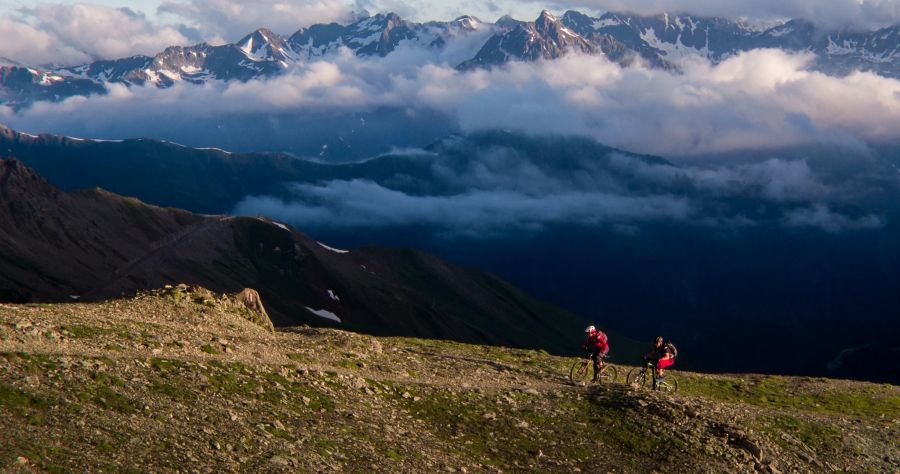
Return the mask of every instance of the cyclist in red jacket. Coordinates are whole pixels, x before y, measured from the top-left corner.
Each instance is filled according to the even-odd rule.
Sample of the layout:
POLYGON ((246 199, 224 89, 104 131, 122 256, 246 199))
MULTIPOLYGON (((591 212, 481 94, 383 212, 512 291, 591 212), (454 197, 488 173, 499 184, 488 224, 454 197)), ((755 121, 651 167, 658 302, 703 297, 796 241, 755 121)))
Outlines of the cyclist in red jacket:
POLYGON ((609 352, 609 346, 606 334, 592 325, 586 328, 587 339, 582 347, 591 352, 591 357, 594 367, 593 377, 592 382, 598 382, 602 368, 602 358, 609 352))

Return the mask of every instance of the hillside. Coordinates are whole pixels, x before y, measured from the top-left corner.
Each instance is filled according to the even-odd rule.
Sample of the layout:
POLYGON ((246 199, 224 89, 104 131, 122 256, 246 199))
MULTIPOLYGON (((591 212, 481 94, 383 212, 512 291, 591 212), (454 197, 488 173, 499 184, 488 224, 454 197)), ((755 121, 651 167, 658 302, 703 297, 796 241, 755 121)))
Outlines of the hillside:
POLYGON ((159 208, 97 189, 64 194, 17 160, 0 160, 0 302, 52 302, 103 299, 185 281, 221 292, 234 292, 246 287, 257 288, 268 304, 273 322, 280 327, 302 324, 334 327, 380 335, 413 336, 546 349, 559 352, 571 351, 585 322, 581 317, 537 300, 491 274, 459 267, 417 250, 371 247, 349 250, 331 248, 283 224, 263 218, 243 218, 191 214, 183 210, 159 208))
POLYGON ((377 338, 337 330, 295 327, 272 331, 258 305, 245 306, 238 298, 178 285, 130 298, 97 303, 0 305, 0 469, 4 472, 299 472, 815 472, 891 472, 900 469, 900 387, 825 379, 743 375, 704 375, 675 371, 682 385, 679 394, 665 396, 615 384, 589 388, 569 386, 561 374, 575 360, 550 356, 543 352, 400 338, 377 338))
MULTIPOLYGON (((569 137, 530 136, 496 131, 445 137, 418 153, 394 153, 347 165, 324 164, 279 155, 195 149, 155 140, 93 141, 46 135, 35 137, 0 127, 0 154, 17 157, 64 191, 100 187, 156 205, 178 207, 199 213, 226 213, 252 197, 268 196, 238 210, 251 216, 260 212, 297 227, 334 246, 348 248, 363 246, 413 247, 462 265, 485 269, 538 298, 642 340, 662 334, 692 348, 683 363, 699 370, 835 376, 898 383, 900 371, 895 355, 900 343, 896 314, 900 299, 900 233, 894 148, 884 147, 872 158, 819 148, 772 151, 776 161, 734 155, 721 160, 745 165, 699 168, 612 149, 592 140, 569 137), (843 189, 850 182, 866 196, 848 203, 844 195, 803 197, 805 186, 787 183, 783 190, 797 199, 770 198, 768 172, 777 183, 783 178, 782 168, 801 171, 816 189, 843 189), (604 216, 610 195, 637 202, 653 202, 651 217, 627 208, 604 216), (547 213, 544 204, 567 199, 574 193, 597 199, 597 206, 560 206, 547 213), (763 341, 768 349, 749 358, 732 349, 748 340, 763 341), (827 161, 878 163, 872 170, 830 170, 827 161), (437 202, 449 203, 442 212, 413 212, 437 202), (709 176, 731 177, 735 185, 710 185, 709 176), (667 215, 672 202, 686 204, 686 214, 667 215), (534 201, 536 214, 519 210, 521 200, 534 201), (798 225, 789 220, 798 216, 816 217, 798 225), (497 195, 515 196, 498 204, 497 195), (738 221, 753 225, 729 226, 738 221)), ((282 230, 251 219, 238 221, 282 235, 282 230)), ((151 287, 182 280, 211 287, 212 283, 185 278, 153 281, 151 287)), ((259 284, 247 280, 222 289, 230 291, 259 284)), ((263 295, 275 305, 285 300, 263 295)), ((461 328, 440 337, 457 337, 461 328)), ((326 297, 326 287, 312 292, 326 297)))

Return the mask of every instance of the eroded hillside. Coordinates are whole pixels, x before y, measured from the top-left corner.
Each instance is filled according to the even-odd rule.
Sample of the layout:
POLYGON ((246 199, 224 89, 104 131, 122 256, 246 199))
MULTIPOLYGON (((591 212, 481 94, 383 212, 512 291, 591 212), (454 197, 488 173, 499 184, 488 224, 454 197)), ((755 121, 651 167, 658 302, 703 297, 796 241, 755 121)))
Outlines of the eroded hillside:
POLYGON ((564 374, 573 361, 541 352, 416 339, 378 338, 334 330, 299 327, 272 332, 265 317, 242 300, 198 289, 172 287, 133 298, 99 303, 0 305, 0 472, 499 472, 534 471, 557 472, 893 472, 900 469, 900 387, 822 379, 745 375, 717 376, 675 372, 681 383, 679 394, 663 395, 616 384, 585 388, 568 385, 564 374))

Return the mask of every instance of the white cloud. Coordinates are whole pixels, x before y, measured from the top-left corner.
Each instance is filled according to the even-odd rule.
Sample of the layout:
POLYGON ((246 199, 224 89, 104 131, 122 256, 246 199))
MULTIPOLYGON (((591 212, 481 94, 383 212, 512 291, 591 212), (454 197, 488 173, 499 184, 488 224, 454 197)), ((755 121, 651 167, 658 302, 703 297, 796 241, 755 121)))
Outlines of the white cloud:
POLYGON ((0 44, 0 57, 4 57, 26 64, 64 63, 69 64, 90 61, 91 55, 63 43, 54 35, 21 21, 17 21, 12 18, 5 17, 0 19, 0 36, 4 40, 0 44))
POLYGON ((51 63, 69 65, 99 59, 115 59, 138 54, 153 55, 169 46, 187 44, 190 40, 175 26, 154 24, 142 14, 127 8, 115 8, 86 4, 65 5, 61 4, 41 4, 35 7, 20 9, 17 14, 0 19, 0 34, 4 39, 0 46, 0 55, 29 65, 51 63))
POLYGON ((717 65, 698 60, 685 63, 683 75, 646 68, 620 68, 601 57, 569 56, 554 62, 531 64, 517 63, 506 69, 475 73, 488 76, 474 85, 470 75, 468 94, 457 103, 456 111, 464 129, 507 128, 531 132, 574 133, 589 135, 604 143, 633 151, 667 155, 717 152, 729 150, 787 146, 815 141, 882 140, 897 138, 898 132, 893 125, 900 120, 900 81, 868 73, 854 73, 841 79, 805 69, 814 56, 806 54, 791 54, 776 50, 758 50, 738 55, 717 65))
POLYGON ((250 32, 263 26, 281 34, 289 35, 301 28, 320 23, 340 22, 346 20, 354 10, 349 2, 338 0, 282 0, 259 2, 253 2, 237 0, 188 0, 186 1, 166 1, 157 9, 160 14, 168 14, 187 21, 193 26, 204 33, 206 38, 217 38, 229 42, 234 42, 250 32))

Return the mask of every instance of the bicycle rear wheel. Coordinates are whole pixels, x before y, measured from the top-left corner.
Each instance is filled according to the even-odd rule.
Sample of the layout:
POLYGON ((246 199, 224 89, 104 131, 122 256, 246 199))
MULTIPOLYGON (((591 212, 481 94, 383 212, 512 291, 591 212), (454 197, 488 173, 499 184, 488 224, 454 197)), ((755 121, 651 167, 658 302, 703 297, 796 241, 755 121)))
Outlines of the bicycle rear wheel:
POLYGON ((634 386, 638 388, 643 388, 647 385, 648 381, 647 371, 640 368, 632 368, 628 373, 626 380, 626 384, 630 386, 634 386))
POLYGON ((657 390, 667 393, 673 393, 677 392, 678 388, 678 383, 677 378, 671 375, 666 375, 661 382, 657 383, 657 390))
POLYGON ((605 365, 601 372, 600 381, 602 383, 615 383, 618 379, 618 371, 616 367, 611 365, 605 365))
POLYGON ((590 379, 590 359, 582 359, 575 362, 570 369, 569 376, 570 382, 574 385, 582 386, 587 384, 590 379))

